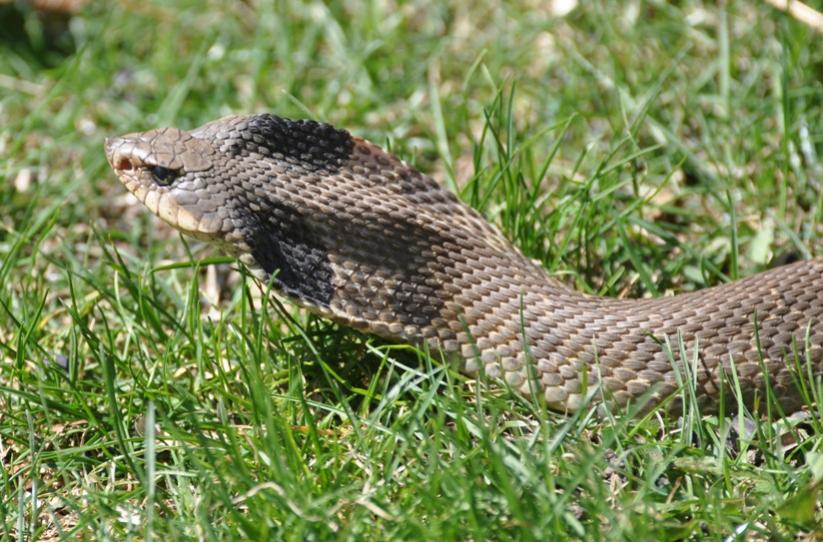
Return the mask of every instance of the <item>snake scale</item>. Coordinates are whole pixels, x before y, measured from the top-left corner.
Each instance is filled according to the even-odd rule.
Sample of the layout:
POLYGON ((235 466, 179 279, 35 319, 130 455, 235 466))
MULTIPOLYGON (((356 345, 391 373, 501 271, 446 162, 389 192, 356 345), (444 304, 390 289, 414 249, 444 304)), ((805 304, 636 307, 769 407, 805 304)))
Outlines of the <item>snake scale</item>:
POLYGON ((711 409, 734 366, 746 403, 763 392, 767 380, 785 409, 796 409, 802 404, 795 367, 816 377, 823 374, 823 257, 799 262, 730 283, 680 295, 649 299, 613 299, 581 294, 550 276, 539 265, 522 255, 499 231, 437 182, 371 143, 324 124, 265 115, 225 117, 190 131, 167 127, 105 140, 106 157, 124 186, 157 216, 184 233, 215 244, 239 259, 259 279, 272 282, 275 290, 313 311, 338 322, 391 340, 423 345, 460 361, 463 372, 472 375, 482 372, 527 395, 537 390, 549 408, 565 411, 577 408, 597 383, 597 397, 621 406, 645 396, 654 404, 673 394, 685 377, 693 380, 698 401, 711 409))

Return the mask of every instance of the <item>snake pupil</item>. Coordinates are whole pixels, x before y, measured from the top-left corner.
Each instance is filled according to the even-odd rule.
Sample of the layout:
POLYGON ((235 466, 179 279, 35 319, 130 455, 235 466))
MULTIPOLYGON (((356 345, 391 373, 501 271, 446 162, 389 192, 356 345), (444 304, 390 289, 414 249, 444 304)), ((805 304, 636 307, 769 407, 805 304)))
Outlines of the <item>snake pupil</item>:
POLYGON ((155 182, 160 185, 165 186, 169 185, 177 177, 178 171, 167 168, 160 166, 151 166, 149 170, 155 182))

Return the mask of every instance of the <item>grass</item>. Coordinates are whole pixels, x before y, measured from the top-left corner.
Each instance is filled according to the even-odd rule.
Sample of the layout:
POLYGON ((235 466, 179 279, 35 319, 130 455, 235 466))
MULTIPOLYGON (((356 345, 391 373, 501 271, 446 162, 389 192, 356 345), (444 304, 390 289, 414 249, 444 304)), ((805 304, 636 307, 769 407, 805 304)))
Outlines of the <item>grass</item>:
POLYGON ((582 291, 626 297, 690 290, 751 274, 778 261, 823 253, 823 97, 821 36, 759 2, 592 2, 562 16, 537 2, 407 3, 217 2, 92 2, 62 26, 51 27, 23 7, 0 6, 0 540, 105 539, 354 539, 809 540, 822 536, 823 412, 783 420, 764 400, 752 417, 704 416, 690 403, 684 416, 549 412, 503 389, 467 380, 424 353, 357 334, 270 299, 217 254, 180 237, 127 198, 103 160, 102 137, 167 124, 188 128, 227 113, 268 111, 329 121, 386 146, 451 187, 500 227, 524 252, 582 291))

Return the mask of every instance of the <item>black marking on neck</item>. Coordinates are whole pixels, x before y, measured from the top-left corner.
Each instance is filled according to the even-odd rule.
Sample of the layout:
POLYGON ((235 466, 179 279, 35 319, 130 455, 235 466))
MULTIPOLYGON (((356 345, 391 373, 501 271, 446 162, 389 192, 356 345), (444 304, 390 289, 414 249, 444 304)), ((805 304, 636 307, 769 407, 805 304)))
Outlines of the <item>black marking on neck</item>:
POLYGON ((309 120, 301 120, 295 121, 267 114, 250 117, 233 136, 230 147, 232 154, 245 155, 252 152, 290 163, 309 171, 323 170, 333 172, 337 170, 343 162, 349 158, 354 146, 354 140, 347 131, 337 129, 330 125, 309 120))
POLYGON ((259 266, 265 271, 267 278, 274 276, 274 286, 285 294, 297 298, 301 301, 316 305, 323 308, 329 308, 334 293, 333 274, 328 252, 317 236, 312 233, 309 223, 293 210, 282 213, 273 213, 272 216, 290 217, 286 221, 274 222, 270 221, 256 222, 256 226, 249 231, 248 241, 252 248, 252 255, 259 266))

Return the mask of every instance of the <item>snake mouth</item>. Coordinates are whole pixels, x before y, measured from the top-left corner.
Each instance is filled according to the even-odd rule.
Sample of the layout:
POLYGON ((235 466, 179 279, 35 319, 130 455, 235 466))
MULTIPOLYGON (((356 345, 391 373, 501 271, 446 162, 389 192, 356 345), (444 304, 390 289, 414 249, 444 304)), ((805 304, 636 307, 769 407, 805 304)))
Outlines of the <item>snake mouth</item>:
POLYGON ((212 221, 205 220, 202 213, 194 212, 177 201, 177 195, 174 190, 148 188, 138 181, 125 181, 124 184, 129 191, 158 217, 171 226, 183 233, 201 240, 214 242, 220 239, 219 231, 212 226, 212 221))
POLYGON ((134 173, 139 173, 139 169, 129 168, 118 171, 118 177, 129 192, 159 218, 182 233, 203 241, 221 243, 224 235, 222 231, 223 223, 222 217, 216 217, 209 213, 203 213, 196 209, 190 209, 185 205, 181 204, 177 197, 182 197, 178 190, 155 186, 141 181, 134 173))

